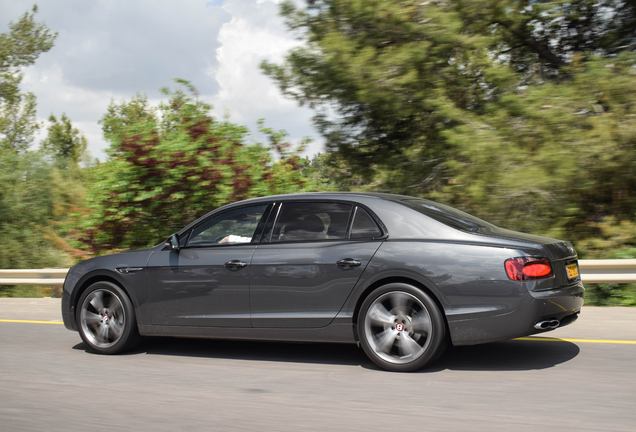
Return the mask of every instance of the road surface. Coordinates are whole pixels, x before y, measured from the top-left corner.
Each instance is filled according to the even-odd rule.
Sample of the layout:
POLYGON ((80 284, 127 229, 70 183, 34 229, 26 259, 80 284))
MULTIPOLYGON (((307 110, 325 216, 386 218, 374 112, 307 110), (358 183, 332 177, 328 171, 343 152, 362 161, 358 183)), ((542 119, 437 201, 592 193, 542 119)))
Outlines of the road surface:
POLYGON ((62 326, 59 299, 0 299, 0 431, 9 431, 303 431, 509 431, 568 430, 585 431, 636 431, 636 308, 584 308, 580 319, 572 325, 543 335, 547 340, 516 340, 471 347, 451 348, 434 366, 417 373, 400 374, 378 370, 356 346, 329 344, 295 344, 149 338, 133 353, 115 356, 87 354, 78 334, 67 330, 62 326))

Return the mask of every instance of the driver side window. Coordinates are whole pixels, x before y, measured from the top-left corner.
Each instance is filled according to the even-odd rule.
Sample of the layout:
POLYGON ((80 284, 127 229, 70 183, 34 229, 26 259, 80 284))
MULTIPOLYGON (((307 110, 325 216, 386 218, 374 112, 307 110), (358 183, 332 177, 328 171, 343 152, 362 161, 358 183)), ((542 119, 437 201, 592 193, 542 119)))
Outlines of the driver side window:
POLYGON ((226 245, 246 243, 251 242, 257 227, 267 207, 267 203, 263 205, 241 208, 225 212, 206 221, 194 228, 187 245, 189 247, 197 247, 217 245, 226 245))

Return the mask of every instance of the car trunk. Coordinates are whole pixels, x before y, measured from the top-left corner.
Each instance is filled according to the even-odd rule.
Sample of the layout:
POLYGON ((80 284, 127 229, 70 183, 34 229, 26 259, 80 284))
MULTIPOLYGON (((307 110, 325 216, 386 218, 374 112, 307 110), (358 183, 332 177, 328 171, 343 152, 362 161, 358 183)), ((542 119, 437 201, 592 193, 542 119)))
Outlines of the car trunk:
POLYGON ((547 252, 543 256, 550 259, 554 275, 554 278, 537 282, 533 290, 537 291, 560 288, 578 283, 581 281, 578 267, 577 254, 570 242, 529 234, 517 232, 497 227, 486 227, 479 233, 483 235, 531 243, 539 245, 547 252), (572 274, 568 275, 568 265, 572 274))

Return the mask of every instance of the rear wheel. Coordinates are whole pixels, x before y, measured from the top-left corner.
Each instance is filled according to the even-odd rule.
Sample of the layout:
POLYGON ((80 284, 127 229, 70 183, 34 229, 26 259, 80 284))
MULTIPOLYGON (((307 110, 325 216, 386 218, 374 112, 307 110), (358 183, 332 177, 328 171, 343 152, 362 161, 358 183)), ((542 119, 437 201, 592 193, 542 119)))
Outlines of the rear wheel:
POLYGON ((138 343, 140 339, 133 306, 126 293, 118 286, 106 281, 94 283, 82 294, 78 303, 77 318, 79 333, 89 351, 102 354, 115 354, 129 349, 138 343))
POLYGON ((446 346, 446 328, 443 316, 436 304, 429 295, 414 286, 402 283, 393 283, 381 287, 372 292, 363 302, 358 319, 359 338, 364 351, 373 362, 384 369, 392 371, 414 371, 437 359, 443 352, 446 346))

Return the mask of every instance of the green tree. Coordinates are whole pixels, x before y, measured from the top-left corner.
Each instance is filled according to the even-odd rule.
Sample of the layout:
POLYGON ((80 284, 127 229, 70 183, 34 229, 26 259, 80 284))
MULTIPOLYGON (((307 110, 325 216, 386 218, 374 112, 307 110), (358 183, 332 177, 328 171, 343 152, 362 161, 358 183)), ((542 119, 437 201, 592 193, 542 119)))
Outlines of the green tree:
POLYGON ((390 189, 420 183, 429 177, 455 150, 445 136, 445 131, 465 121, 465 111, 481 109, 495 87, 506 87, 512 83, 513 74, 487 57, 487 48, 493 43, 490 35, 462 35, 463 25, 457 11, 443 2, 350 1, 309 1, 305 10, 289 2, 283 3, 282 11, 290 28, 300 34, 307 44, 291 51, 283 65, 263 62, 262 69, 276 81, 285 94, 317 110, 315 121, 330 151, 337 151, 353 172, 371 181, 380 169, 398 167, 400 175, 390 177, 393 183, 386 186, 390 189))
POLYGON ((633 73, 636 43, 636 3, 616 1, 520 1, 470 0, 450 2, 327 0, 312 0, 303 8, 286 1, 280 8, 290 28, 307 43, 291 51, 282 65, 263 62, 262 68, 288 96, 317 109, 316 122, 332 153, 329 164, 349 166, 351 175, 365 179, 350 187, 431 196, 510 227, 543 233, 558 222, 562 231, 580 238, 595 234, 589 223, 610 214, 631 219, 636 210, 633 189, 633 114, 636 78, 633 73))
POLYGON ((365 180, 358 176, 354 176, 348 166, 335 157, 334 153, 319 153, 310 158, 307 157, 300 159, 299 162, 301 173, 316 184, 321 191, 334 191, 347 190, 351 188, 362 188, 366 185, 365 180))
MULTIPOLYGON (((65 267, 72 265, 73 261, 66 252, 69 247, 59 235, 55 225, 60 220, 66 215, 58 213, 60 192, 58 192, 54 166, 39 154, 35 152, 18 153, 10 151, 0 152, 0 227, 0 268, 11 269, 65 267)), ((40 287, 26 287, 0 286, 0 297, 39 297, 52 294, 40 287)))
POLYGON ((31 13, 26 13, 15 23, 10 23, 8 32, 0 34, 0 149, 19 151, 25 151, 33 141, 35 131, 40 127, 36 121, 36 97, 31 93, 21 93, 19 88, 23 75, 22 68, 33 64, 39 55, 51 49, 56 35, 51 33, 45 25, 36 21, 34 17, 38 6, 34 6, 31 13))
MULTIPOLYGON (((302 7, 286 1, 280 8, 288 27, 306 43, 290 52, 282 64, 262 63, 262 70, 277 82, 284 94, 316 109, 315 123, 326 139, 330 154, 327 160, 340 185, 353 189, 390 191, 422 196, 448 203, 505 227, 572 240, 582 257, 615 257, 615 250, 628 251, 636 247, 634 229, 636 208, 636 2, 606 0, 528 1, 506 0, 421 1, 358 0, 309 0, 302 7), (623 235, 607 237, 618 229, 623 235)), ((614 302, 630 303, 633 293, 619 301, 614 287, 611 294, 596 296, 614 302)))
POLYGON ((55 249, 53 227, 55 219, 55 203, 56 195, 51 175, 51 165, 37 153, 29 152, 22 154, 11 152, 0 153, 0 210, 0 241, 3 246, 0 251, 0 268, 34 268, 51 267, 70 264, 65 256, 55 249))
POLYGON ((87 146, 87 141, 84 135, 78 129, 73 127, 70 119, 63 113, 59 121, 52 113, 48 120, 51 123, 48 128, 48 136, 42 141, 40 149, 46 154, 51 156, 55 160, 58 168, 65 169, 78 164, 82 159, 85 154, 87 146))
MULTIPOLYGON (((261 128, 269 137, 272 148, 278 148, 285 153, 281 159, 272 162, 268 147, 258 144, 247 145, 248 130, 241 126, 217 121, 209 115, 210 106, 180 90, 172 92, 163 89, 169 100, 155 109, 149 106, 145 97, 137 95, 130 102, 112 103, 102 121, 105 137, 110 143, 109 160, 93 169, 87 192, 87 211, 79 220, 76 238, 95 253, 118 249, 151 246, 198 217, 219 206, 242 199, 272 194, 313 190, 313 184, 301 175, 298 164, 299 159, 286 143, 284 133, 261 128)), ((191 87, 187 82, 179 80, 187 88, 191 87)))

